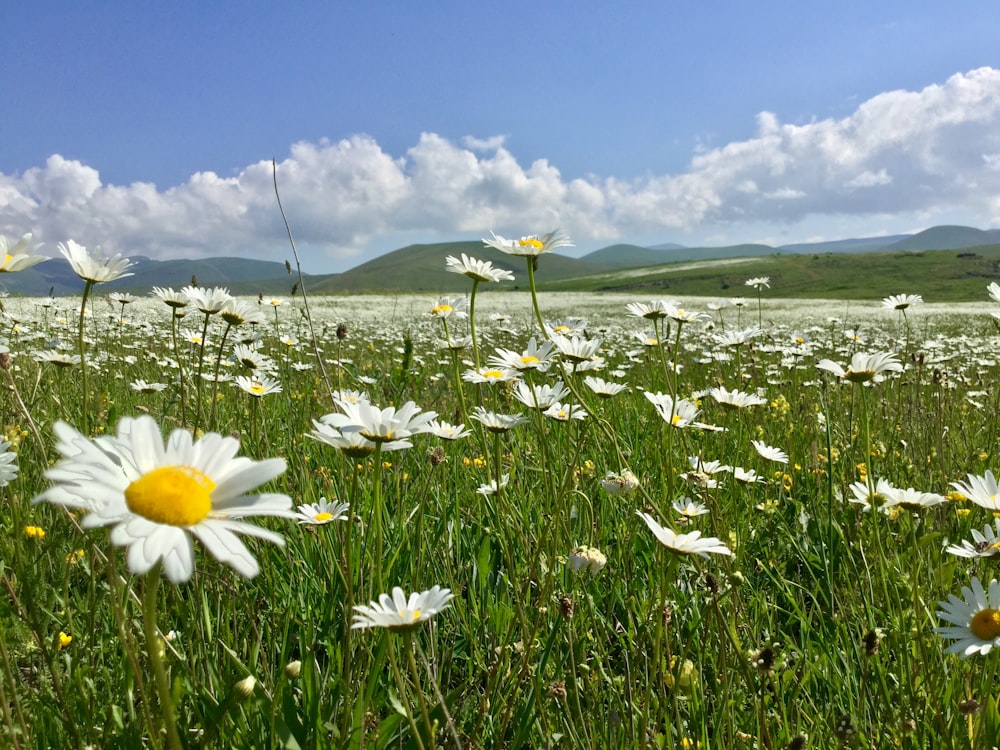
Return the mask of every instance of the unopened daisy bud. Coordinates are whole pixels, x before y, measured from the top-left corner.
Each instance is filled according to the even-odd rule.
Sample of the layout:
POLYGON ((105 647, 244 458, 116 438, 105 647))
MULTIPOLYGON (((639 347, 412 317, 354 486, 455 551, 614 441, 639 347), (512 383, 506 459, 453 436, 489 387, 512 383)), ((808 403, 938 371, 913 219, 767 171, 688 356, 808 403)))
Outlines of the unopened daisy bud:
POLYGON ((246 700, 250 698, 255 690, 256 682, 256 678, 251 675, 237 682, 233 687, 234 693, 239 700, 246 700))
POLYGON ((560 608, 560 612, 564 619, 569 620, 573 618, 575 605, 573 599, 567 596, 563 596, 559 602, 560 608))
POLYGON ((874 629, 866 632, 863 637, 862 642, 867 656, 873 656, 878 653, 882 636, 882 633, 880 629, 874 629))
POLYGON ((294 660, 285 665, 284 669, 284 673, 287 679, 292 680, 298 679, 301 673, 302 663, 300 660, 294 660))
POLYGON ((959 712, 964 716, 969 716, 978 712, 982 709, 982 705, 974 699, 970 699, 965 701, 960 702, 958 706, 959 712))
POLYGON ((572 570, 578 572, 585 572, 595 575, 607 564, 607 558, 598 548, 581 545, 576 548, 569 556, 568 563, 572 570))

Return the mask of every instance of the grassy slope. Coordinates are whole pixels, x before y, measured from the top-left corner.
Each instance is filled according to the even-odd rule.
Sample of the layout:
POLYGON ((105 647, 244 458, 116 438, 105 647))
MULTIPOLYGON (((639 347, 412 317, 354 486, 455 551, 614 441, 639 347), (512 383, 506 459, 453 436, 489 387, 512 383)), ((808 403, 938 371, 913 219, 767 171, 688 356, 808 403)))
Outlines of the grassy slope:
MULTIPOLYGON (((471 282, 462 275, 446 271, 446 256, 460 257, 462 252, 484 261, 491 261, 495 267, 514 272, 515 282, 503 282, 503 289, 527 289, 526 261, 483 246, 481 240, 432 244, 412 245, 376 258, 347 272, 328 277, 312 285, 311 290, 318 293, 385 291, 436 292, 466 292, 471 282)), ((592 273, 602 270, 602 266, 556 254, 541 257, 536 277, 539 282, 560 280, 592 273)))
POLYGON ((896 293, 920 294, 932 301, 971 301, 984 299, 986 284, 1000 277, 1000 245, 988 245, 959 251, 951 250, 870 254, 775 255, 734 263, 722 260, 651 267, 638 274, 635 270, 606 273, 583 278, 545 283, 542 288, 551 291, 558 290, 640 292, 651 295, 664 294, 720 295, 730 296, 743 288, 748 296, 753 292, 743 284, 747 278, 764 275, 771 277, 772 295, 795 298, 813 297, 877 299, 896 293))

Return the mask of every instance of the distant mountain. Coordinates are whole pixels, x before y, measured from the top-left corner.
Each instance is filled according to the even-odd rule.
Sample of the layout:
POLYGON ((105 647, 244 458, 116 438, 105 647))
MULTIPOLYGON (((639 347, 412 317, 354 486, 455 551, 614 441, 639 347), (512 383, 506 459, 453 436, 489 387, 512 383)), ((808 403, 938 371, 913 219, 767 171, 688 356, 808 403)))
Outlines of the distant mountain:
MULTIPOLYGON (((445 293, 458 293, 470 290, 470 280, 463 275, 446 271, 446 259, 449 255, 460 258, 463 253, 484 261, 491 261, 494 267, 510 271, 515 275, 515 281, 502 284, 504 289, 527 289, 526 259, 483 246, 482 240, 411 245, 383 255, 343 273, 325 277, 310 285, 310 292, 325 293, 375 291, 403 291, 445 293)), ((536 278, 538 282, 561 280, 602 271, 606 266, 553 253, 540 257, 536 278)), ((484 284, 480 288, 485 289, 492 285, 484 284)))
POLYGON ((851 253, 874 252, 885 250, 894 243, 912 236, 905 234, 863 238, 857 238, 829 241, 824 241, 809 243, 798 243, 783 245, 778 248, 783 252, 798 253, 851 253))
MULTIPOLYGON (((135 264, 128 270, 134 275, 100 285, 98 294, 113 291, 127 291, 134 294, 147 294, 155 286, 179 288, 191 284, 194 277, 200 286, 225 286, 235 294, 289 294, 297 279, 297 274, 290 276, 283 263, 234 257, 222 257, 203 259, 176 259, 161 261, 142 256, 135 256, 129 259, 135 264)), ((51 292, 57 296, 81 294, 85 283, 76 276, 69 264, 60 256, 15 274, 0 274, 0 288, 12 293, 30 296, 45 296, 51 292)), ((316 277, 304 276, 307 281, 316 277)))
POLYGON ((675 250, 684 249, 686 246, 680 244, 668 242, 655 245, 649 246, 648 245, 648 249, 655 250, 675 250))
POLYGON ((889 245, 886 249, 891 251, 918 250, 960 249, 988 245, 1000 241, 1000 230, 983 230, 962 226, 935 226, 889 245))

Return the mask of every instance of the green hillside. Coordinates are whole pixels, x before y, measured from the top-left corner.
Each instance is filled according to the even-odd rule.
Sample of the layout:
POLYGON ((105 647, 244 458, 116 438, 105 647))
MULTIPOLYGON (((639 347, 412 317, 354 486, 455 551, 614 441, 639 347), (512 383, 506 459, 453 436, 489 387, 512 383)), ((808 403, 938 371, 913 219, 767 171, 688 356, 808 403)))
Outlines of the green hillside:
MULTIPOLYGON (((507 290, 527 289, 526 262, 524 258, 511 256, 483 245, 480 240, 444 243, 411 245, 378 257, 347 272, 324 277, 310 285, 310 291, 320 293, 401 291, 442 293, 468 291, 470 282, 465 276, 446 271, 446 259, 449 255, 461 258, 462 252, 483 261, 491 261, 495 267, 511 271, 515 277, 515 282, 505 282, 498 287, 507 290)), ((552 253, 540 257, 536 279, 539 283, 563 280, 594 273, 603 270, 604 266, 552 253)))
POLYGON ((656 249, 624 244, 615 245, 597 250, 582 257, 583 260, 616 269, 636 268, 685 261, 757 256, 765 256, 778 252, 775 248, 767 245, 746 243, 737 245, 717 247, 681 247, 665 249, 656 249))
POLYGON ((986 299, 985 289, 989 282, 1000 279, 1000 243, 961 250, 953 250, 851 254, 775 255, 755 258, 680 263, 639 269, 612 271, 575 279, 548 282, 540 286, 544 290, 634 292, 652 296, 663 295, 752 296, 754 291, 744 285, 745 279, 756 276, 770 276, 772 290, 763 294, 791 298, 880 299, 894 293, 922 294, 927 301, 973 301, 986 299))

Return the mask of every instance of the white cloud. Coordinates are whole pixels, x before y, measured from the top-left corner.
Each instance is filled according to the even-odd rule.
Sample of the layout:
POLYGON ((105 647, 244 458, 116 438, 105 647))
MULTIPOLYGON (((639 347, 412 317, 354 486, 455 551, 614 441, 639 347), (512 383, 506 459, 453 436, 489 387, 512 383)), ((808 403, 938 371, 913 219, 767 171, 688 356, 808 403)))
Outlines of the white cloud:
MULTIPOLYGON (((611 176, 567 179, 545 158, 523 167, 505 146, 505 136, 465 137, 459 143, 425 132, 403 156, 390 155, 372 138, 361 134, 335 142, 296 143, 277 169, 282 201, 301 249, 333 258, 353 257, 382 237, 415 234, 457 238, 483 236, 493 229, 507 235, 563 228, 579 243, 645 236, 664 231, 729 231, 740 225, 784 227, 819 216, 936 217, 952 209, 996 223, 1000 205, 1000 70, 983 67, 917 91, 889 91, 862 102, 849 117, 813 121, 802 125, 783 124, 774 113, 761 112, 754 137, 715 148, 698 148, 684 173, 625 180, 611 176)), ((251 164, 231 178, 204 171, 164 191, 149 183, 106 185, 95 167, 54 155, 43 165, 18 174, 0 174, 0 233, 16 236, 31 230, 39 240, 53 243, 69 238, 110 251, 159 257, 228 254, 285 259, 287 243, 274 197, 270 161, 251 164)))

